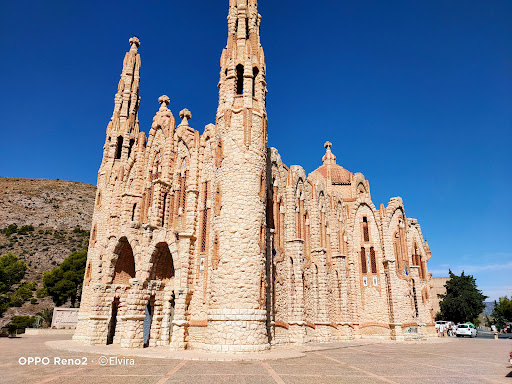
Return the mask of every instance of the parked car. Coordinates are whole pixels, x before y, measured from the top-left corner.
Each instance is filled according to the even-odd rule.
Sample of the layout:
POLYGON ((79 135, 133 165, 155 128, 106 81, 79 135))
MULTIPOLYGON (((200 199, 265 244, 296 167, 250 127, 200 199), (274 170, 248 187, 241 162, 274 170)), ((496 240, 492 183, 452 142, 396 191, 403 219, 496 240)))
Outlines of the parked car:
POLYGON ((0 329, 0 337, 8 337, 9 335, 8 329, 7 327, 3 327, 1 328, 0 329))
POLYGON ((457 326, 456 335, 458 337, 465 337, 463 336, 476 337, 477 335, 477 331, 475 327, 473 325, 469 324, 461 324, 457 326))

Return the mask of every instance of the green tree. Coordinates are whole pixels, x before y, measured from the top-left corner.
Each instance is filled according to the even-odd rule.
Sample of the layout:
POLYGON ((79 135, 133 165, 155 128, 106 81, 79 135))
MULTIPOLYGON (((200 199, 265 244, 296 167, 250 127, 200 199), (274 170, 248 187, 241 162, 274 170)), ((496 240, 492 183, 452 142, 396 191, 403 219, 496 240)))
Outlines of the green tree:
POLYGON ((19 283, 23 278, 27 268, 25 262, 18 259, 13 253, 9 253, 0 257, 0 318, 6 310, 11 306, 11 299, 12 287, 19 283))
POLYGON ((11 294, 10 299, 10 306, 15 307, 21 307, 25 301, 30 300, 33 296, 33 292, 36 286, 36 282, 24 282, 11 294))
POLYGON ((27 267, 25 262, 18 259, 16 255, 12 253, 8 253, 0 257, 0 293, 5 293, 9 291, 13 285, 18 284, 23 278, 25 274, 27 267))
POLYGON ((71 253, 62 263, 59 267, 55 268, 51 271, 44 274, 43 279, 44 288, 50 297, 51 296, 56 305, 60 306, 64 304, 69 300, 71 301, 71 305, 74 306, 81 293, 84 276, 87 257, 87 250, 80 251, 71 253))
POLYGON ((461 323, 469 321, 474 323, 480 313, 484 310, 485 306, 484 302, 487 297, 477 288, 476 279, 470 275, 465 275, 464 270, 460 276, 455 275, 451 270, 449 272, 450 278, 445 285, 446 291, 446 295, 438 295, 442 300, 440 303, 441 316, 444 320, 448 320, 461 323))
POLYGON ((35 321, 35 317, 25 316, 14 316, 11 320, 7 327, 10 329, 15 327, 18 331, 18 333, 23 333, 25 332, 25 328, 33 326, 33 325, 35 321))
POLYGON ((512 322, 512 298, 510 299, 506 297, 500 297, 498 302, 494 301, 495 305, 492 314, 496 324, 501 328, 509 322, 512 322))

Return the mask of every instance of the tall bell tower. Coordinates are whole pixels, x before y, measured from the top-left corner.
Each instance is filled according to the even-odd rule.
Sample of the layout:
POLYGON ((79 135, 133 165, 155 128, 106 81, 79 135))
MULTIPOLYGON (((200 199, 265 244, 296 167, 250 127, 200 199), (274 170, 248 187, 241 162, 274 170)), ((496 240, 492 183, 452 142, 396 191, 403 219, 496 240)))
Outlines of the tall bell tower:
POLYGON ((261 17, 258 13, 256 0, 229 0, 228 41, 220 59, 219 104, 216 118, 217 154, 215 177, 216 190, 215 209, 216 215, 213 220, 214 239, 212 261, 213 269, 210 278, 210 300, 206 348, 213 351, 231 352, 264 350, 269 348, 265 294, 265 254, 266 224, 265 220, 267 135, 265 62, 259 34, 261 17))

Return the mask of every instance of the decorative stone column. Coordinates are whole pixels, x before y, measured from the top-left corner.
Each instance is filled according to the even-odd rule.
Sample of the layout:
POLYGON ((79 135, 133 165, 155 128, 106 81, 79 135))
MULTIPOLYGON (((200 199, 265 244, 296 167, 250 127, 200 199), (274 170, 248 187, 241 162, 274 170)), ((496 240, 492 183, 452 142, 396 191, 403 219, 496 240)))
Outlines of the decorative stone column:
POLYGON ((120 346, 124 348, 143 348, 144 344, 144 330, 145 310, 147 302, 144 298, 144 293, 142 287, 142 283, 139 279, 133 278, 129 280, 130 288, 128 292, 126 306, 126 312, 122 315, 118 317, 118 321, 123 322, 122 326, 123 332, 119 336, 116 328, 116 338, 120 337, 120 346))
POLYGON ((302 344, 306 342, 305 315, 305 308, 303 284, 304 276, 304 265, 303 246, 304 241, 301 239, 295 239, 286 242, 286 254, 291 256, 294 260, 293 264, 295 280, 293 296, 295 300, 292 304, 291 312, 289 314, 289 342, 294 343, 302 344))
MULTIPOLYGON (((189 257, 191 244, 196 238, 190 233, 178 233, 178 251, 180 268, 175 270, 176 275, 174 296, 175 307, 174 318, 172 322, 172 332, 170 348, 174 350, 181 350, 187 348, 186 337, 189 324, 187 314, 188 299, 190 292, 188 288, 189 257)), ((189 200, 198 196, 194 193, 189 193, 189 200)))
POLYGON ((389 317, 390 335, 392 339, 401 341, 404 340, 403 331, 401 324, 397 315, 397 310, 400 306, 398 299, 397 287, 398 281, 396 266, 396 261, 393 259, 385 259, 383 262, 386 284, 386 294, 388 301, 389 317))
POLYGON ((316 288, 318 291, 318 309, 315 321, 317 340, 320 341, 326 341, 330 340, 332 334, 329 317, 328 283, 327 260, 327 250, 323 248, 312 250, 313 259, 317 261, 318 271, 318 285, 316 288))

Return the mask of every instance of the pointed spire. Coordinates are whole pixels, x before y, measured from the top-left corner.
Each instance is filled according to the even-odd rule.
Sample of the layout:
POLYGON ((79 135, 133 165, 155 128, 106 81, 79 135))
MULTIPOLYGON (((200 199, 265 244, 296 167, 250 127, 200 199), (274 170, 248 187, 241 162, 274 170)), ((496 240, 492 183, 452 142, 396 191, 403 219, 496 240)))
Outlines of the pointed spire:
POLYGON ((328 141, 324 144, 324 146, 326 149, 326 153, 323 157, 322 160, 324 165, 336 164, 336 157, 331 151, 332 143, 328 141))
POLYGON ((115 105, 109 129, 113 134, 134 133, 138 133, 138 111, 140 103, 139 92, 140 72, 141 60, 137 50, 141 43, 137 37, 133 37, 129 39, 130 49, 126 54, 123 63, 123 68, 120 80, 118 86, 118 91, 115 97, 115 105))

